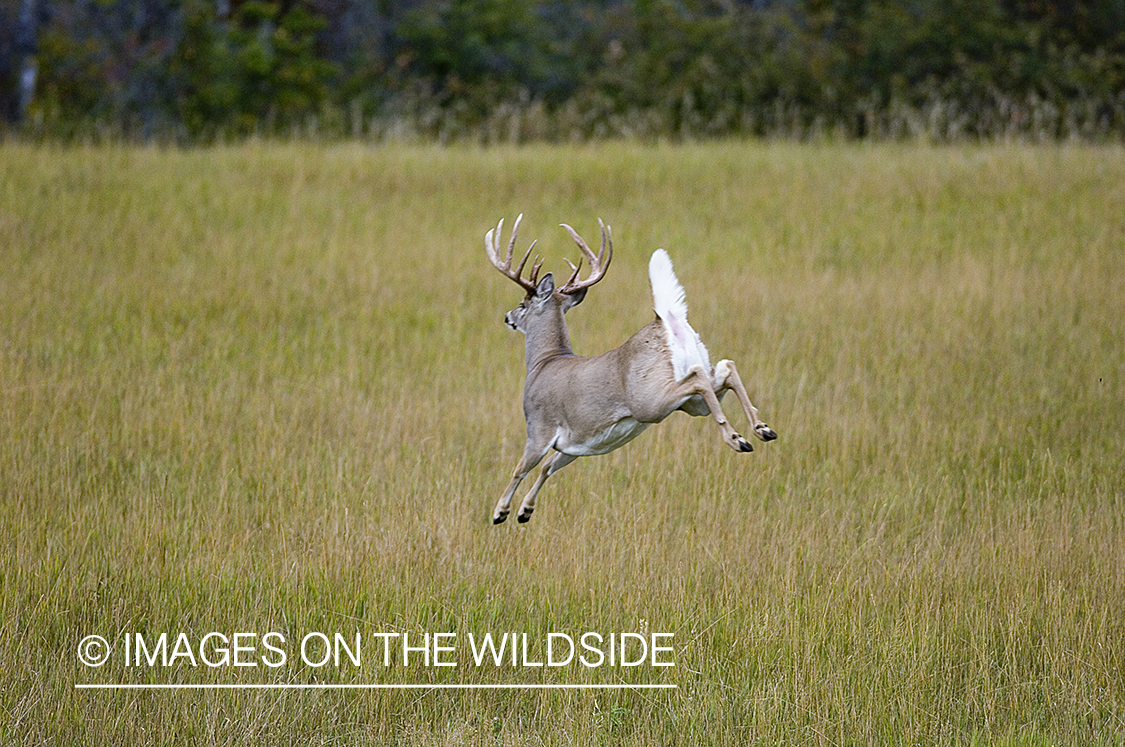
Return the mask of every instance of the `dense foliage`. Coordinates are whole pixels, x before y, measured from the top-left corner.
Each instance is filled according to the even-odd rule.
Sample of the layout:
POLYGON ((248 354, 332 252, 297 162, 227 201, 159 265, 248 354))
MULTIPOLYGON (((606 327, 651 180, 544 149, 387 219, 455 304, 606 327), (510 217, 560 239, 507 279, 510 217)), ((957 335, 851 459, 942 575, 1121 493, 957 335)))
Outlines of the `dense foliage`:
POLYGON ((615 136, 694 138, 715 136, 1001 138, 1120 140, 1125 136, 1125 0, 902 0, 585 0, 581 2, 489 0, 0 0, 0 102, 10 129, 49 136, 104 135, 196 141, 255 133, 438 139, 565 140, 615 136))

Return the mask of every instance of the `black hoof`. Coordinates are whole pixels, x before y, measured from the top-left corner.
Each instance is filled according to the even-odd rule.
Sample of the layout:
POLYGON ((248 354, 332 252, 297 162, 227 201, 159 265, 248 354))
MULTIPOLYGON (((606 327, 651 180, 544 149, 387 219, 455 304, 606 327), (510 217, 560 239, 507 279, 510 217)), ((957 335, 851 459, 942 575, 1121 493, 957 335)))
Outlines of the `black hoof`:
POLYGON ((503 523, 507 519, 507 514, 502 514, 504 515, 494 516, 493 520, 493 524, 496 525, 503 523))
POLYGON ((755 429, 756 435, 762 440, 766 442, 777 439, 777 433, 772 429, 766 425, 763 424, 755 429))
POLYGON ((752 452, 753 448, 752 444, 744 438, 739 435, 736 435, 733 440, 736 449, 741 452, 752 452))
POLYGON ((518 514, 517 519, 518 523, 526 523, 531 519, 531 514, 530 512, 526 514, 522 513, 518 514))

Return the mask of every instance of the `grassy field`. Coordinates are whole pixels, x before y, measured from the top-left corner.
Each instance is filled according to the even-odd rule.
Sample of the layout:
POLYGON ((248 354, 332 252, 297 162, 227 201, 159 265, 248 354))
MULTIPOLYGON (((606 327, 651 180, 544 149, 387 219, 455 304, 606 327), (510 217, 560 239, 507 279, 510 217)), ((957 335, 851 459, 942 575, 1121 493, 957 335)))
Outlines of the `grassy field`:
POLYGON ((1125 745, 1125 150, 1055 147, 716 145, 466 149, 265 145, 181 151, 0 146, 0 743, 18 745, 1010 744, 1125 745), (547 484, 530 524, 491 526, 491 510, 522 450, 523 338, 501 322, 520 294, 484 257, 484 231, 518 212, 554 271, 576 250, 557 224, 565 220, 593 241, 599 215, 613 226, 616 255, 607 277, 568 318, 576 352, 590 355, 617 345, 651 318, 646 259, 656 247, 668 248, 687 293, 692 321, 713 354, 737 361, 755 404, 781 438, 742 456, 723 445, 713 422, 677 414, 617 452, 575 463, 547 484), (469 635, 526 633, 536 660, 549 633, 672 633, 675 667, 473 665, 469 635), (366 642, 362 662, 316 667, 298 659, 299 641, 311 631, 395 642, 380 635, 452 634, 454 668, 384 661, 366 642), (256 633, 242 659, 258 666, 124 663, 125 637, 184 639, 196 654, 210 633, 256 633), (678 689, 79 690, 94 684, 666 684, 678 689), (79 641, 98 634, 114 649, 100 669, 78 662, 79 641), (273 667, 261 636, 283 635, 288 661, 273 667))

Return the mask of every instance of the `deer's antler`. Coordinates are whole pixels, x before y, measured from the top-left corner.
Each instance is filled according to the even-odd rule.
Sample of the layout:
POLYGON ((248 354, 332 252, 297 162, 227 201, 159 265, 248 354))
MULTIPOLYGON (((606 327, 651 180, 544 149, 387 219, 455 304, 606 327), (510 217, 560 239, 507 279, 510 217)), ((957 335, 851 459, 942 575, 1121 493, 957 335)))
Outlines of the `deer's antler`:
POLYGON ((501 261, 500 250, 500 243, 504 220, 500 220, 496 229, 488 231, 485 238, 486 246, 486 251, 491 262, 501 273, 521 286, 529 293, 533 294, 537 286, 537 277, 542 261, 537 257, 528 279, 523 279, 522 273, 536 241, 532 242, 516 269, 512 270, 513 253, 517 238, 518 229, 523 217, 522 212, 515 221, 505 257, 501 261))
POLYGON ((577 266, 567 259, 566 261, 573 271, 569 279, 557 291, 561 293, 573 293, 581 289, 590 287, 602 279, 612 259, 612 241, 610 229, 599 219, 602 240, 600 252, 596 257, 586 243, 572 227, 566 224, 560 224, 571 236, 591 266, 591 272, 585 280, 578 280, 582 262, 581 257, 577 266))

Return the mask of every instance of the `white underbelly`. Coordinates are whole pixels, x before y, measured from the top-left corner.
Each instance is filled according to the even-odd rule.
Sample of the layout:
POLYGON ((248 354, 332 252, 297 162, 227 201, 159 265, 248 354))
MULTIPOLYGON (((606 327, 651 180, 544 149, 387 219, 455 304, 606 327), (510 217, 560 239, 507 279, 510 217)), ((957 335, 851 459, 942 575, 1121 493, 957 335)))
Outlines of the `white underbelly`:
POLYGON ((650 424, 642 423, 631 417, 624 417, 606 429, 583 441, 575 441, 574 434, 566 433, 560 433, 555 445, 556 450, 574 456, 585 456, 603 454, 607 453, 627 443, 646 429, 650 424))

